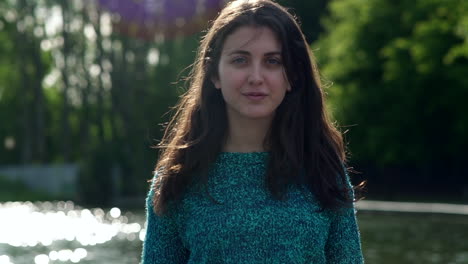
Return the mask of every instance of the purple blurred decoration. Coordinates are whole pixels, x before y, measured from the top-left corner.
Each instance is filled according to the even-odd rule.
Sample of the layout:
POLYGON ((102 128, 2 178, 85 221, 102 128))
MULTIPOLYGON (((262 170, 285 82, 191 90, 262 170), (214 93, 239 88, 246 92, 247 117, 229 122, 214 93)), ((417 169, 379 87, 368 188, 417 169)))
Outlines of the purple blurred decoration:
POLYGON ((114 21, 119 31, 136 37, 151 38, 158 33, 162 33, 166 36, 171 36, 182 33, 189 34, 197 32, 206 27, 206 22, 214 17, 224 5, 228 1, 224 0, 98 0, 99 5, 104 9, 121 17, 117 22, 114 21))

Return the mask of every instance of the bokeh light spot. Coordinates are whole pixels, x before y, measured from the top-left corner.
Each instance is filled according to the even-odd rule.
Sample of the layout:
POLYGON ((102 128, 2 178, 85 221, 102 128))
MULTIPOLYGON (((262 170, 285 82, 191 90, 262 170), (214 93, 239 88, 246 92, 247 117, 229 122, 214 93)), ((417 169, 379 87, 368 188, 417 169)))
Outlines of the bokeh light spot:
POLYGON ((121 210, 119 208, 115 207, 111 209, 110 212, 111 217, 116 218, 120 217, 121 213, 121 210))

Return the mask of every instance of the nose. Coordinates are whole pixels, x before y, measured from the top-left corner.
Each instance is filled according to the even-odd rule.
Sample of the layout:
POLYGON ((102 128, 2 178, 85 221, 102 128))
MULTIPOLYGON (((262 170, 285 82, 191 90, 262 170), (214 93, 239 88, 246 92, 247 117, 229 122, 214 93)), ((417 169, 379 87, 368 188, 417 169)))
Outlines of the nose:
POLYGON ((251 71, 249 75, 248 82, 251 85, 257 86, 262 84, 263 82, 263 74, 262 70, 261 65, 254 65, 251 67, 251 71))

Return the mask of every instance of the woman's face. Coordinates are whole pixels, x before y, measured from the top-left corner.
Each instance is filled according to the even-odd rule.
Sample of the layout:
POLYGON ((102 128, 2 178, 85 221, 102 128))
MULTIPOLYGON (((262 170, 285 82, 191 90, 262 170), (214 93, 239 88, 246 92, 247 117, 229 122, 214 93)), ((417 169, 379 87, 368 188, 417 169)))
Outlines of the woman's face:
POLYGON ((231 122, 242 119, 267 119, 271 121, 277 108, 283 100, 286 92, 290 90, 290 86, 287 79, 282 62, 281 45, 273 31, 267 27, 263 27, 243 26, 234 31, 232 34, 228 35, 224 43, 218 66, 218 78, 213 78, 212 80, 216 88, 221 90, 226 105, 228 117, 231 122))

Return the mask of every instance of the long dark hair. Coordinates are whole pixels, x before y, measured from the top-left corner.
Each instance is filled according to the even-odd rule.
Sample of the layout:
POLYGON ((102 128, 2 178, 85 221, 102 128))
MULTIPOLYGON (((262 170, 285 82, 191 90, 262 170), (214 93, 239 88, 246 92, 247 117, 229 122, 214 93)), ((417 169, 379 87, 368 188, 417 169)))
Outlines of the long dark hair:
POLYGON ((224 100, 220 91, 215 88, 211 80, 217 77, 219 61, 225 38, 241 26, 258 26, 267 27, 273 31, 281 42, 284 67, 291 88, 277 109, 273 122, 264 143, 270 152, 265 181, 272 195, 277 199, 282 199, 288 185, 295 184, 305 187, 314 193, 323 208, 338 208, 352 203, 351 191, 346 183, 345 164, 346 160, 342 136, 327 117, 324 105, 324 97, 317 68, 303 34, 294 17, 284 8, 278 4, 269 0, 238 0, 230 3, 221 11, 201 41, 195 62, 189 77, 189 88, 177 106, 175 114, 167 126, 161 145, 160 158, 156 165, 157 177, 153 187, 155 191, 153 203, 156 213, 161 214, 165 212, 169 203, 179 201, 189 185, 195 181, 207 185, 207 170, 221 152, 226 139, 227 117, 224 100))

